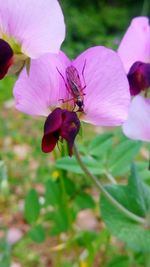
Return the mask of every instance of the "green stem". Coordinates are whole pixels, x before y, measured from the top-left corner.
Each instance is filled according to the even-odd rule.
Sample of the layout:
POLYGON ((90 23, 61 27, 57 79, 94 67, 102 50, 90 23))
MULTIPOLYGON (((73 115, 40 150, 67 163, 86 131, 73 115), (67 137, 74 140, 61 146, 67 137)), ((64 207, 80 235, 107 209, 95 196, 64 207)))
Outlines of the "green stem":
MULTIPOLYGON (((56 260, 55 265, 56 267, 60 267, 62 262, 62 250, 58 250, 58 251, 55 258, 56 260)), ((58 235, 58 245, 60 242, 60 238, 58 235)))
POLYGON ((85 165, 81 157, 75 144, 74 145, 74 154, 81 168, 84 172, 95 184, 100 190, 102 193, 112 205, 116 208, 124 215, 130 219, 138 223, 143 224, 144 224, 145 226, 146 222, 145 218, 140 217, 130 211, 123 206, 115 199, 112 196, 103 186, 96 176, 91 173, 85 165))
POLYGON ((106 261, 107 259, 107 255, 109 247, 110 239, 110 234, 109 236, 108 234, 107 239, 105 243, 105 249, 103 254, 102 255, 100 264, 102 265, 100 266, 105 266, 106 261))
POLYGON ((113 176, 112 175, 112 174, 107 171, 104 171, 104 173, 105 175, 112 184, 117 184, 117 182, 113 176))
MULTIPOLYGON (((68 202, 68 198, 65 186, 64 180, 67 175, 67 172, 65 170, 61 170, 60 183, 62 195, 62 202, 66 212, 68 220, 69 225, 72 231, 72 226, 70 214, 68 202)), ((62 146, 61 155, 63 158, 65 155, 65 148, 66 147, 62 146)))
POLYGON ((60 182, 62 197, 62 203, 64 207, 67 217, 70 229, 72 230, 72 226, 70 214, 68 203, 68 199, 66 191, 64 181, 64 177, 66 176, 63 176, 63 172, 62 170, 62 174, 60 178, 60 182))

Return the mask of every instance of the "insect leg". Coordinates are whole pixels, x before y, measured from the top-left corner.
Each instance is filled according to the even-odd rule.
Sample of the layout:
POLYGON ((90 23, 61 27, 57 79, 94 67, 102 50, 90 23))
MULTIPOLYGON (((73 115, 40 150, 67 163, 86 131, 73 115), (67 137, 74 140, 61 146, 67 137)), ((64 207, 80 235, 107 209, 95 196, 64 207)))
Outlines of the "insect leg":
POLYGON ((75 110, 76 104, 74 101, 74 106, 72 110, 73 112, 75 110))
POLYGON ((74 98, 70 98, 72 99, 63 100, 65 99, 60 99, 58 100, 63 102, 61 103, 66 103, 74 100, 74 98))
POLYGON ((56 68, 58 72, 61 76, 68 91, 69 92, 70 92, 69 88, 64 77, 57 67, 56 68))

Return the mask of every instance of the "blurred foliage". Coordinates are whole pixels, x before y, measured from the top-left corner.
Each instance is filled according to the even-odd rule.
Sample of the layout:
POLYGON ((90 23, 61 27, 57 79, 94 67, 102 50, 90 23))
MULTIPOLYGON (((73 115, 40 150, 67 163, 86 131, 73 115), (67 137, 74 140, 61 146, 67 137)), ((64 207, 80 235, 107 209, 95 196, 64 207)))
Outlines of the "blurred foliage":
POLYGON ((138 16, 144 13, 150 14, 148 8, 143 11, 144 2, 140 0, 138 1, 132 1, 128 0, 124 1, 117 1, 95 0, 94 1, 88 0, 83 1, 77 0, 69 1, 71 0, 62 0, 61 3, 64 11, 67 28, 67 34, 66 39, 64 43, 63 48, 69 56, 73 57, 77 55, 81 52, 86 48, 97 45, 105 45, 105 46, 117 48, 120 38, 133 17, 138 16))

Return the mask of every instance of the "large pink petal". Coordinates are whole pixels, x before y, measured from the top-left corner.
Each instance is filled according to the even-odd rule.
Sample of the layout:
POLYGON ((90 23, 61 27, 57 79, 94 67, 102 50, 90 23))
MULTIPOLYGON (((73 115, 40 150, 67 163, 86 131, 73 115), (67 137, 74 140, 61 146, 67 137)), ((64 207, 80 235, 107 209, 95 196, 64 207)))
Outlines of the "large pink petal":
POLYGON ((137 96, 133 98, 129 111, 129 115, 127 120, 123 125, 123 131, 125 135, 132 139, 138 140, 149 141, 150 141, 150 99, 147 99, 141 96, 137 96))
POLYGON ((129 70, 133 63, 137 61, 141 61, 146 63, 150 63, 150 30, 149 21, 147 17, 137 17, 132 20, 130 25, 125 34, 119 46, 118 51, 119 54, 123 62, 127 74, 129 70))
MULTIPOLYGON (((58 71, 64 75, 66 67, 67 57, 65 62, 59 59, 59 55, 53 54, 46 54, 40 58, 32 60, 30 68, 29 75, 27 73, 26 68, 22 71, 15 85, 14 90, 14 96, 16 100, 16 107, 18 110, 31 115, 40 115, 47 116, 50 112, 55 106, 60 106, 62 102, 60 99, 66 99, 66 94, 67 94, 65 85, 58 71)), ((66 56, 61 53, 61 58, 66 56)), ((68 62, 69 65, 69 59, 68 62)))
POLYGON ((59 4, 57 0, 0 0, 0 30, 1 34, 5 34, 16 39, 20 43, 22 47, 22 52, 32 58, 36 58, 46 53, 50 52, 55 53, 59 51, 61 43, 64 39, 65 33, 65 28, 63 15, 59 4))
POLYGON ((83 67, 85 63, 85 67, 84 74, 86 87, 84 91, 85 94, 84 99, 84 108, 85 114, 83 118, 84 121, 91 123, 95 125, 108 126, 115 126, 120 125, 126 120, 127 116, 130 99, 129 87, 125 72, 121 61, 117 53, 111 50, 101 46, 97 46, 89 49, 80 55, 77 59, 73 61, 73 65, 77 68, 80 74, 80 78, 82 83, 82 87, 84 87, 84 81, 82 73, 83 67))

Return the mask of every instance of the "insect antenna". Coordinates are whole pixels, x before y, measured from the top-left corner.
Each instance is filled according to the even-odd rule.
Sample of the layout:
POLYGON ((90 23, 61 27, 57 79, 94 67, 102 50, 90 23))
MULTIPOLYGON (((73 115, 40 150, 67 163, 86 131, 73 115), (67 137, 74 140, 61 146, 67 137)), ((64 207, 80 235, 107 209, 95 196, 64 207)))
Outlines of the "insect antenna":
POLYGON ((84 85, 82 89, 83 91, 86 87, 86 85, 84 73, 86 64, 86 59, 85 59, 82 71, 82 78, 83 76, 84 85))
POLYGON ((63 75, 57 67, 56 68, 58 72, 61 76, 63 80, 67 90, 68 90, 69 94, 70 93, 70 89, 69 88, 63 75))

